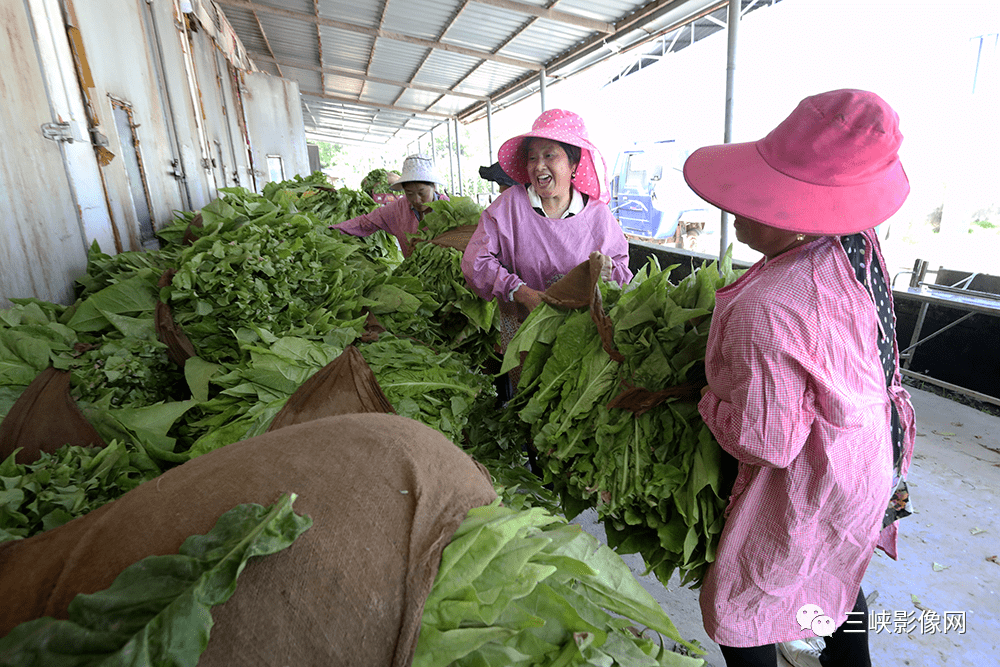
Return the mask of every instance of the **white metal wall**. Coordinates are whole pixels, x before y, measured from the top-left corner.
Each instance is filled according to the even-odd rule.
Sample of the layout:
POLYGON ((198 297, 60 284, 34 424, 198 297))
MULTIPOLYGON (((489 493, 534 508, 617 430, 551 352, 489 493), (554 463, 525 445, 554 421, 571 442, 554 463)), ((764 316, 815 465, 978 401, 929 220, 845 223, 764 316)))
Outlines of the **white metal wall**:
POLYGON ((249 134, 254 173, 259 187, 272 180, 268 167, 268 156, 279 156, 283 165, 284 178, 290 178, 297 174, 306 175, 310 172, 298 83, 260 73, 247 73, 244 77, 243 107, 249 134))
MULTIPOLYGON (((174 219, 174 211, 198 209, 216 197, 219 186, 261 187, 267 180, 267 155, 281 156, 285 177, 308 172, 308 159, 297 84, 285 80, 233 68, 197 18, 209 15, 200 1, 192 3, 195 13, 183 14, 178 0, 16 0, 0 3, 0 85, 0 132, 4 138, 0 158, 0 309, 10 305, 10 299, 26 297, 68 303, 73 299, 73 281, 85 271, 87 250, 95 240, 108 253, 158 247, 154 232, 174 219), (251 155, 260 177, 250 171, 251 155)), ((254 68, 243 58, 242 67, 254 68)))
POLYGON ((0 307, 9 305, 9 299, 32 297, 66 303, 72 298, 72 279, 86 268, 86 243, 67 171, 71 143, 42 137, 42 125, 59 121, 77 124, 76 134, 80 135, 87 127, 63 104, 59 104, 62 90, 50 90, 57 77, 47 77, 42 65, 43 59, 51 65, 54 52, 45 36, 39 44, 35 26, 24 2, 2 2, 0 6, 0 60, 3 64, 3 100, 0 106, 0 135, 3 139, 0 155, 0 238, 0 307))

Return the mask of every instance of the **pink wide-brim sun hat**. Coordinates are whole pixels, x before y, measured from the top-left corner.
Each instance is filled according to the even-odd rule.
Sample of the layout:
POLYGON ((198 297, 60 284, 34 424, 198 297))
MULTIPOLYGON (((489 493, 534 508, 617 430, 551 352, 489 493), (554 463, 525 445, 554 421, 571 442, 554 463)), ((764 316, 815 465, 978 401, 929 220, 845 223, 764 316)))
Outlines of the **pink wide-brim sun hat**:
POLYGON ((581 148, 581 156, 572 185, 582 193, 604 202, 609 201, 610 195, 603 182, 603 176, 607 171, 603 158, 598 150, 589 140, 589 136, 583 120, 578 114, 560 109, 552 109, 544 112, 534 121, 531 131, 514 137, 503 143, 498 154, 498 159, 503 171, 518 183, 525 184, 530 181, 522 147, 523 142, 530 138, 543 138, 561 142, 581 148), (602 171, 598 172, 596 163, 600 159, 602 171))
POLYGON ((721 209, 776 228, 811 235, 846 235, 872 228, 888 219, 901 207, 909 192, 909 183, 897 153, 903 137, 898 128, 898 115, 884 100, 870 92, 846 89, 817 94, 802 100, 793 112, 763 139, 753 142, 707 146, 690 154, 682 171, 689 186, 702 198, 721 209))

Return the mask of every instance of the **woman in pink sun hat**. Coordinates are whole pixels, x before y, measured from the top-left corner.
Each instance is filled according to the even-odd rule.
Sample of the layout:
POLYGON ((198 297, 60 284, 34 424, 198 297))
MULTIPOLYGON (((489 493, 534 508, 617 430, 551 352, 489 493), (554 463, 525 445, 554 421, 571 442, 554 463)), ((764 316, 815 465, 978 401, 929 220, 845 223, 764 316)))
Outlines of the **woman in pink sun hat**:
POLYGON ((722 447, 740 462, 715 560, 709 568, 700 595, 705 631, 721 646, 728 666, 775 666, 779 649, 792 665, 869 666, 867 605, 860 585, 876 546, 896 557, 896 519, 908 514, 905 476, 912 454, 915 415, 901 383, 892 299, 885 263, 873 228, 893 215, 910 190, 897 153, 901 140, 897 115, 879 96, 860 90, 837 90, 805 98, 784 121, 760 141, 700 148, 685 161, 684 177, 703 199, 735 215, 736 237, 765 256, 734 283, 718 291, 706 352, 707 383, 698 410, 722 447))
POLYGON ((531 131, 507 140, 499 150, 499 164, 516 183, 500 195, 484 212, 463 256, 462 270, 472 290, 485 299, 498 299, 500 305, 502 348, 506 347, 525 315, 540 303, 539 293, 588 258, 593 250, 608 255, 613 263, 612 278, 620 284, 630 281, 628 243, 620 226, 608 207, 609 194, 603 182, 604 164, 599 152, 590 142, 583 118, 572 112, 554 108, 543 113, 535 120, 531 131), (601 162, 602 171, 598 172, 596 160, 601 162))

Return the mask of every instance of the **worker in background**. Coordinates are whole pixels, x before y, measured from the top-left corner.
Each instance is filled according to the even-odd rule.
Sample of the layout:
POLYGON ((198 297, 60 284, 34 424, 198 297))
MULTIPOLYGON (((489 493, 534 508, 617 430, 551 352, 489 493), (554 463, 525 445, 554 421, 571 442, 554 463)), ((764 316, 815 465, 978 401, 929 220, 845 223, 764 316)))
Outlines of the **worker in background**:
POLYGON ((408 257, 413 249, 410 237, 417 234, 424 215, 432 209, 427 204, 432 201, 449 199, 445 194, 438 192, 438 186, 443 186, 443 182, 438 176, 431 157, 423 154, 414 154, 405 158, 399 178, 389 188, 395 191, 402 191, 405 197, 386 204, 364 215, 330 226, 353 236, 364 237, 381 230, 393 235, 397 240, 404 257, 408 257))
POLYGON ((479 171, 480 177, 485 180, 490 181, 497 184, 500 195, 510 187, 514 185, 515 181, 507 174, 503 170, 499 162, 496 162, 489 166, 480 166, 479 171))

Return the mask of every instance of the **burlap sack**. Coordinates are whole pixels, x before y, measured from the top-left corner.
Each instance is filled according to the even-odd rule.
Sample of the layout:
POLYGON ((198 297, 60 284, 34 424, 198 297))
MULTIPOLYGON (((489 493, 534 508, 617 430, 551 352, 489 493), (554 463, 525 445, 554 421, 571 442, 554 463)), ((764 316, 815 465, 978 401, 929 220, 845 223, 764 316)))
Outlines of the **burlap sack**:
POLYGON ((624 390, 607 404, 607 408, 616 408, 628 410, 639 416, 672 398, 676 398, 687 401, 698 401, 700 397, 700 391, 706 382, 691 382, 657 391, 652 391, 639 387, 631 387, 624 390))
POLYGON ((373 313, 369 311, 366 314, 366 319, 364 327, 364 332, 360 338, 361 342, 368 343, 378 341, 381 334, 386 332, 385 327, 381 324, 373 313))
MULTIPOLYGON (((180 327, 174 321, 170 307, 166 304, 158 300, 155 305, 154 318, 154 325, 158 338, 167 348, 168 358, 180 367, 184 367, 186 360, 197 355, 193 344, 180 327)), ((161 276, 158 282, 158 287, 164 287, 170 284, 177 271, 176 269, 168 269, 161 276)))
POLYGON ((202 215, 199 211, 194 217, 188 225, 182 238, 182 245, 188 246, 193 244, 200 236, 194 231, 203 229, 203 220, 202 215))
POLYGON ((44 616, 65 617, 67 605, 76 594, 103 590, 127 566, 149 555, 176 553, 186 536, 208 532, 222 513, 241 503, 273 504, 285 491, 299 494, 294 510, 312 517, 314 524, 286 551, 249 562, 230 601, 213 609, 214 629, 199 665, 206 667, 242 665, 273 667, 317 665, 402 666, 411 663, 423 607, 439 566, 441 552, 470 509, 490 502, 496 497, 486 470, 436 431, 403 417, 381 414, 359 414, 327 418, 291 426, 218 449, 171 470, 96 511, 33 538, 0 546, 0 636, 22 621, 44 616))
POLYGON ((312 376, 296 390, 270 424, 268 431, 274 431, 280 428, 325 417, 361 413, 396 413, 383 392, 370 368, 357 348, 350 345, 340 356, 312 376))
POLYGON ((602 298, 599 286, 599 280, 611 280, 612 262, 611 258, 597 251, 593 251, 588 260, 580 264, 558 281, 541 293, 541 300, 555 307, 565 309, 573 309, 589 306, 592 319, 597 327, 601 337, 603 349, 616 361, 621 362, 625 358, 615 349, 613 341, 614 327, 612 322, 604 311, 602 298))
POLYGON ((0 461, 5 460, 14 450, 21 448, 15 458, 17 464, 26 464, 36 462, 42 452, 52 453, 64 445, 105 447, 106 443, 86 419, 70 393, 70 373, 50 367, 38 375, 16 401, 0 425, 0 461))
POLYGON ((458 250, 464 252, 471 238, 478 225, 461 225, 439 235, 430 241, 433 244, 444 247, 450 247, 458 250))

